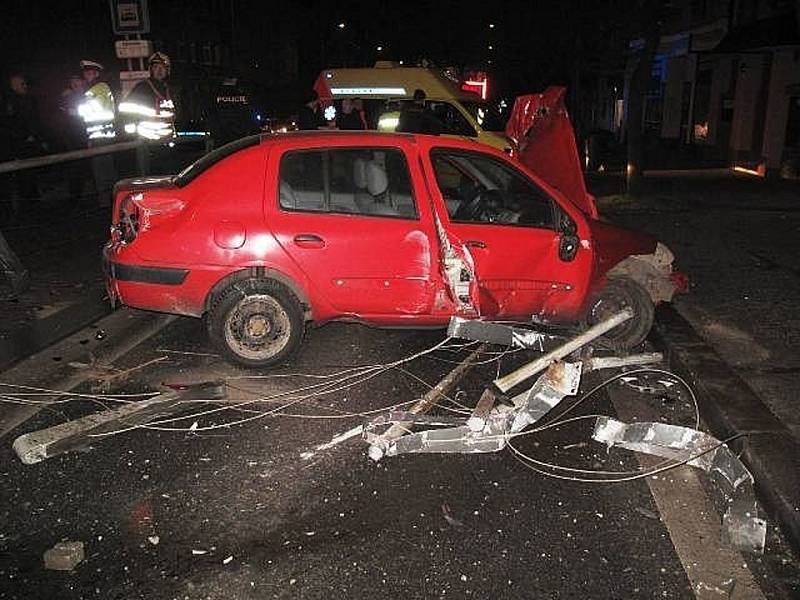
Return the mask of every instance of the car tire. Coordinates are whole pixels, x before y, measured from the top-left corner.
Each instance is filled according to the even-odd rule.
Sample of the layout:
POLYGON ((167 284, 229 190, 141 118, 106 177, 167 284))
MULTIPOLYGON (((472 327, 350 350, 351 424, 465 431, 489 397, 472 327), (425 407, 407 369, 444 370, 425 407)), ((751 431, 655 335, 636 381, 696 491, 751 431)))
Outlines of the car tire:
POLYGON ((304 334, 304 324, 303 311, 297 298, 286 286, 274 280, 252 278, 234 282, 217 295, 210 307, 207 317, 207 326, 210 339, 226 358, 247 367, 264 367, 278 364, 286 360, 300 347, 304 334))
POLYGON ((604 320, 626 308, 631 308, 634 314, 632 318, 606 333, 601 339, 606 344, 615 350, 622 351, 630 350, 643 342, 651 330, 654 320, 654 305, 646 290, 632 279, 618 277, 608 278, 605 286, 592 296, 586 311, 583 326, 590 327, 604 320))

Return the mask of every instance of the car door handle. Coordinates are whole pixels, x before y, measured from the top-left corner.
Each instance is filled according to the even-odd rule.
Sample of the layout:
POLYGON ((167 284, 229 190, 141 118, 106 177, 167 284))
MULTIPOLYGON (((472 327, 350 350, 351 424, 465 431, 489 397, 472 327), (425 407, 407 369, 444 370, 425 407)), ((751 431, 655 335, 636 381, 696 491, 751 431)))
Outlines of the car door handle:
POLYGON ((465 247, 475 248, 479 248, 484 249, 488 246, 485 242, 478 240, 468 240, 464 242, 465 247))
POLYGON ((301 247, 308 248, 323 248, 325 245, 324 239, 319 236, 314 234, 298 234, 293 239, 295 244, 301 247))

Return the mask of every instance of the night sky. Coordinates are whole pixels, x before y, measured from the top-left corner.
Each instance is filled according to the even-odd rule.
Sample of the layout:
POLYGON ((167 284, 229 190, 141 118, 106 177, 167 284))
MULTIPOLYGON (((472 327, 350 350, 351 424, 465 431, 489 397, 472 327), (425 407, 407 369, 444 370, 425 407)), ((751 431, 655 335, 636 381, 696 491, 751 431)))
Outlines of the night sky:
MULTIPOLYGON (((301 90, 310 87, 316 74, 325 66, 368 66, 378 59, 404 60, 407 65, 425 57, 437 64, 489 70, 498 89, 513 94, 525 91, 537 91, 552 83, 569 84, 577 66, 586 70, 621 67, 624 59, 624 44, 629 26, 622 2, 616 0, 588 9, 575 2, 524 2, 515 0, 487 3, 477 11, 466 2, 268 2, 249 0, 186 1, 182 0, 150 0, 151 40, 164 40, 180 35, 213 36, 233 49, 236 70, 255 81, 268 79, 267 49, 287 40, 297 42, 300 72, 292 85, 301 90), (337 28, 339 22, 347 23, 344 29, 337 28)), ((40 96, 46 90, 58 90, 81 58, 93 58, 106 63, 113 72, 124 65, 114 57, 109 3, 105 0, 63 0, 59 2, 5 0, 0 29, 5 48, 0 64, 2 71, 21 70, 31 75, 40 96)))

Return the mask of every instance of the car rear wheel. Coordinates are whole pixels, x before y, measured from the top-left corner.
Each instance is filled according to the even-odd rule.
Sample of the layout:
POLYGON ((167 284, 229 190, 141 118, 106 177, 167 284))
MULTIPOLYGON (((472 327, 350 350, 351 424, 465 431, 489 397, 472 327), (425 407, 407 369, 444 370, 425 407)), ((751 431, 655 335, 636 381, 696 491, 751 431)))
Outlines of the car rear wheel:
POLYGON ((247 279, 233 283, 216 297, 209 311, 207 321, 210 338, 228 359, 248 367, 263 367, 278 364, 292 355, 301 344, 304 332, 304 324, 301 306, 292 292, 279 282, 272 280, 247 279))
POLYGON ((617 350, 629 350, 643 342, 651 330, 654 319, 654 306, 650 297, 644 288, 633 280, 626 278, 609 278, 603 288, 592 297, 585 315, 584 323, 588 328, 603 321, 626 308, 632 309, 633 317, 605 334, 602 340, 617 350))

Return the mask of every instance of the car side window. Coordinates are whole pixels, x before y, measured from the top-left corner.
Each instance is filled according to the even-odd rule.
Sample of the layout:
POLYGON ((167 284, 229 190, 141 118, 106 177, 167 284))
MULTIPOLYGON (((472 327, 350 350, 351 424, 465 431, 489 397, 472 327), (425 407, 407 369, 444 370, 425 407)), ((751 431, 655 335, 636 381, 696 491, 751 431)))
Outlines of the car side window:
POLYGON ((279 203, 282 209, 290 210, 417 219, 418 214, 408 167, 404 154, 400 150, 391 148, 335 148, 326 150, 288 152, 282 158, 280 166, 279 203))
POLYGON ((288 153, 282 159, 280 169, 279 199, 281 207, 292 210, 316 211, 326 211, 323 175, 323 153, 319 151, 301 151, 288 153))
POLYGON ((509 165, 494 157, 480 153, 452 151, 439 149, 431 152, 431 159, 436 176, 437 185, 446 205, 451 222, 510 225, 553 229, 555 225, 555 203, 546 193, 527 177, 509 165))

